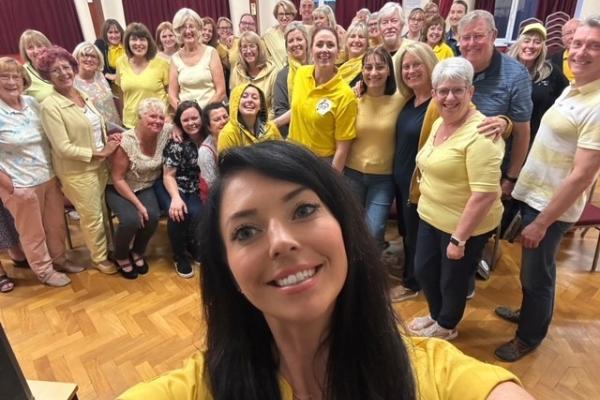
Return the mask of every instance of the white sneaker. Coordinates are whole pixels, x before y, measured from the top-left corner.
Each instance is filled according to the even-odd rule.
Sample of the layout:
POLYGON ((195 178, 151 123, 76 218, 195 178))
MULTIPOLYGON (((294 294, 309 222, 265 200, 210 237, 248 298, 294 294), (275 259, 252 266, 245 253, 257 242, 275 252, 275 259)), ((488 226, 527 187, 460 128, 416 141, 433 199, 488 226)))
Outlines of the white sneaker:
POLYGON ((412 320, 408 326, 408 328, 411 332, 416 334, 423 330, 424 329, 436 323, 436 321, 431 318, 431 316, 427 315, 429 316, 418 317, 412 320))
POLYGON ((419 336, 424 337, 429 337, 442 339, 450 341, 458 336, 458 333, 456 329, 447 329, 442 327, 436 322, 433 324, 415 334, 419 336))

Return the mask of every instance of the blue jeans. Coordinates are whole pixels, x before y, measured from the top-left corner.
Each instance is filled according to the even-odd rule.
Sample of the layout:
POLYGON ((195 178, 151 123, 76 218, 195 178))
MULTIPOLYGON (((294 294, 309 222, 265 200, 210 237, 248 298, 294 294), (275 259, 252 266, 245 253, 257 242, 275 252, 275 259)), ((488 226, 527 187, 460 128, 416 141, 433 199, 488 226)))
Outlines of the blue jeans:
POLYGON ((186 251, 190 250, 192 256, 196 256, 197 249, 196 236, 196 230, 200 220, 202 204, 198 193, 179 193, 185 203, 188 211, 183 221, 179 222, 172 220, 170 217, 167 224, 167 230, 173 253, 174 258, 176 261, 185 257, 186 251))
POLYGON ((485 245, 494 231, 470 237, 467 241, 465 246, 464 257, 458 260, 451 260, 447 258, 446 251, 451 235, 436 228, 421 219, 419 223, 415 262, 415 273, 418 281, 426 297, 431 317, 442 327, 448 329, 454 329, 462 318, 465 307, 469 280, 475 271, 485 245))
MULTIPOLYGON (((555 298, 556 266, 556 256, 558 252, 560 243, 565 233, 571 228, 572 223, 557 221, 550 225, 537 248, 533 249, 522 248, 521 272, 520 276, 523 296, 517 333, 517 337, 529 346, 535 347, 540 344, 546 335, 552 318, 555 298)), ((531 223, 540 212, 521 202, 520 209, 524 227, 531 223)))
POLYGON ((384 236, 390 208, 394 197, 394 185, 392 175, 365 174, 349 168, 345 168, 344 173, 351 188, 361 205, 365 208, 366 221, 368 228, 380 247, 384 247, 384 236))

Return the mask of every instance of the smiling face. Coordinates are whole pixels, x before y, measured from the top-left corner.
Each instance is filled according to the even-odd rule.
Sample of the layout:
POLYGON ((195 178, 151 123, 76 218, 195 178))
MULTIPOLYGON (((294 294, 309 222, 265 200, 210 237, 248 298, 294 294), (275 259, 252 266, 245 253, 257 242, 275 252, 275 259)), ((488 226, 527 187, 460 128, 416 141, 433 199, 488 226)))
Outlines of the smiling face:
POLYGON ((458 24, 462 18, 463 18, 466 13, 466 9, 465 9, 464 5, 463 5, 459 3, 453 3, 450 9, 448 17, 449 24, 454 30, 458 25, 458 24))
POLYGON ((243 38, 240 43, 240 52, 245 62, 249 65, 255 65, 258 59, 259 53, 259 47, 256 43, 249 41, 243 38))
POLYGON ((195 107, 189 107, 182 113, 180 118, 181 124, 185 133, 191 137, 195 137, 199 135, 202 127, 202 123, 200 114, 195 107))
POLYGON ((329 26, 329 21, 327 17, 324 13, 319 12, 315 12, 314 14, 313 12, 313 23, 315 28, 319 28, 329 26))
POLYGON ((369 38, 376 39, 378 40, 380 37, 379 24, 377 19, 370 19, 368 23, 369 38))
POLYGON ((52 83, 56 90, 62 93, 68 91, 73 86, 73 82, 75 73, 71 65, 68 60, 59 58, 53 63, 49 69, 49 74, 50 82, 52 83))
POLYGON ((160 109, 155 108, 151 108, 139 116, 139 120, 138 124, 140 128, 144 130, 152 133, 158 135, 161 133, 164 126, 165 121, 165 117, 164 112, 160 109))
POLYGON ((239 26, 240 32, 241 33, 243 33, 247 31, 251 31, 256 32, 256 24, 255 19, 251 16, 246 14, 241 18, 239 26))
POLYGON ((466 82, 459 80, 445 80, 433 89, 432 95, 435 101, 441 116, 446 124, 451 124, 461 120, 469 111, 470 103, 474 89, 471 85, 467 85, 466 82))
POLYGON ((381 59, 377 54, 370 54, 364 63, 362 74, 368 91, 372 89, 380 89, 385 88, 386 82, 390 74, 389 68, 385 60, 381 59))
POLYGON ((243 117, 250 117, 255 118, 258 114, 260 112, 261 102, 260 94, 257 88, 252 86, 248 86, 244 91, 241 96, 239 110, 240 115, 243 117))
POLYGON ((269 178, 255 172, 245 171, 230 177, 225 185, 221 202, 220 226, 228 262, 232 274, 244 296, 264 314, 268 323, 329 321, 337 298, 347 277, 348 264, 340 225, 315 192, 298 184, 269 178))
POLYGON ((421 30, 423 27, 425 19, 425 14, 422 12, 416 12, 411 16, 409 17, 408 24, 408 29, 410 33, 414 36, 420 35, 421 30))
POLYGON ((543 45, 543 41, 542 37, 537 34, 526 34, 523 38, 520 45, 519 50, 518 56, 521 61, 526 65, 532 65, 540 55, 542 51, 543 45))
POLYGON ((277 10, 276 16, 281 30, 284 31, 288 24, 293 21, 295 17, 294 13, 290 11, 286 11, 286 10, 281 4, 277 10))
POLYGON ((229 116, 226 108, 222 107, 222 108, 215 109, 210 112, 209 119, 208 124, 209 122, 209 129, 211 134, 216 138, 220 132, 229 120, 229 116))
POLYGON ((205 44, 209 44, 212 39, 214 33, 213 32, 213 27, 210 23, 205 23, 202 30, 202 42, 205 44))
POLYGON ((120 44, 122 39, 121 34, 118 28, 114 25, 110 26, 107 32, 107 37, 110 45, 116 45, 120 44))
POLYGON ((174 32, 169 29, 165 29, 159 34, 159 39, 165 51, 175 48, 177 45, 175 36, 174 32))
POLYGON ((442 41, 444 32, 443 33, 443 28, 441 25, 437 24, 429 27, 426 34, 427 44, 433 47, 437 45, 442 41))
POLYGON ((312 46, 312 55, 315 67, 318 68, 331 68, 335 67, 335 61, 338 55, 338 48, 337 39, 334 33, 328 30, 320 30, 314 37, 314 42, 312 46))
POLYGON ((0 97, 5 103, 10 104, 19 101, 24 89, 24 82, 23 75, 17 71, 17 67, 13 68, 6 68, 0 71, 0 97))
POLYGON ((218 24, 217 29, 218 34, 220 39, 224 41, 226 39, 233 34, 233 27, 229 22, 225 20, 221 20, 218 24))
POLYGON ((85 75, 94 75, 98 69, 100 61, 95 53, 91 52, 84 53, 86 54, 80 53, 78 56, 77 60, 79 64, 79 73, 85 75))
POLYGON ((402 79, 406 86, 414 91, 419 88, 426 87, 431 88, 431 81, 425 65, 421 59, 414 54, 406 52, 402 59, 402 79))
POLYGON ((569 57, 568 59, 569 65, 574 75, 577 87, 594 81, 600 79, 600 68, 597 66, 600 65, 600 28, 596 27, 582 26, 577 29, 575 33, 569 49, 569 57))
POLYGON ((136 57, 145 57, 148 51, 148 42, 147 38, 131 35, 129 39, 129 47, 133 56, 136 57))
POLYGON ((307 51, 307 45, 308 45, 303 33, 299 30, 295 30, 288 33, 286 41, 288 53, 298 62, 305 63, 307 51))
POLYGON ((312 22, 312 14, 314 9, 314 5, 313 0, 301 0, 300 5, 300 12, 303 22, 311 24, 312 22))
POLYGON ((368 38, 361 33, 355 30, 347 37, 346 41, 348 53, 349 58, 353 58, 361 56, 365 53, 368 47, 368 38))
POLYGON ((30 61, 32 66, 37 70, 38 68, 38 64, 37 59, 42 49, 46 48, 47 47, 41 44, 42 43, 34 42, 30 42, 25 48, 25 52, 27 57, 30 61))
POLYGON ((193 44, 197 43, 200 37, 200 31, 201 33, 200 27, 196 21, 190 18, 188 18, 180 29, 182 39, 184 44, 193 44))
POLYGON ((397 46, 402 32, 403 23, 398 12, 396 10, 393 14, 380 18, 380 30, 382 37, 384 45, 387 49, 397 50, 395 47, 397 46))
POLYGON ((482 71, 490 64, 494 50, 494 42, 496 38, 496 33, 487 23, 484 19, 477 19, 469 24, 464 26, 460 33, 460 49, 463 57, 471 63, 476 73, 482 71))

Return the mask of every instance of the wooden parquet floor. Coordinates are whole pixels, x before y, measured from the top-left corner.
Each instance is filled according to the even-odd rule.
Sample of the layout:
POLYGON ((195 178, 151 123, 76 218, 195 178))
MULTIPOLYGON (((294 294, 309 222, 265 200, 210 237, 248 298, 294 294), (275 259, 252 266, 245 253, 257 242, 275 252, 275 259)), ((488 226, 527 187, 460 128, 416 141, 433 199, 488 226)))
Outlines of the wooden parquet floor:
MULTIPOLYGON (((107 276, 93 270, 70 276, 74 283, 64 288, 49 288, 37 283, 30 271, 15 269, 5 255, 1 257, 6 270, 17 280, 14 292, 0 295, 0 321, 4 326, 27 379, 66 381, 79 384, 79 399, 112 399, 128 387, 180 366, 185 359, 202 347, 205 326, 202 320, 198 277, 184 281, 176 275, 169 258, 170 249, 166 237, 166 228, 163 221, 151 245, 149 256, 150 274, 129 282, 117 275, 107 276)), ((591 263, 597 232, 590 232, 581 240, 578 232, 564 241, 559 257, 557 298, 554 318, 548 337, 541 347, 529 356, 513 364, 499 363, 493 356, 494 347, 513 337, 515 326, 494 316, 493 309, 498 304, 518 305, 520 301, 519 268, 519 245, 503 244, 501 260, 489 281, 478 282, 476 296, 468 304, 455 344, 466 353, 482 360, 504 366, 518 375, 527 389, 539 399, 554 400, 600 400, 600 273, 587 272, 591 263)), ((396 308, 405 320, 428 312, 424 299, 421 294, 417 299, 398 304, 396 308)), ((87 256, 79 237, 76 233, 73 259, 86 260, 87 256)), ((71 229, 76 231, 78 227, 72 224, 71 229)))

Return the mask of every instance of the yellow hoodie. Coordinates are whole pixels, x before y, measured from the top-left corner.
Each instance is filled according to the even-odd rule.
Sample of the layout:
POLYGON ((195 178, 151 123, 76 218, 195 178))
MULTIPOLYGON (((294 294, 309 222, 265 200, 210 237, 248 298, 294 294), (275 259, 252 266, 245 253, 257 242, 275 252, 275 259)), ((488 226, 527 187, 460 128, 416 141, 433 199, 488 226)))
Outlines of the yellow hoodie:
POLYGON ((274 122, 268 120, 268 114, 264 94, 259 88, 252 84, 245 83, 237 86, 231 92, 229 109, 230 115, 230 120, 223 128, 220 133, 218 139, 217 149, 219 153, 233 147, 247 146, 256 143, 269 140, 279 140, 283 138, 274 122), (256 133, 250 131, 243 123, 239 117, 239 109, 242 94, 250 85, 258 89, 261 100, 261 104, 256 123, 256 133))

